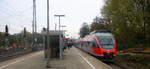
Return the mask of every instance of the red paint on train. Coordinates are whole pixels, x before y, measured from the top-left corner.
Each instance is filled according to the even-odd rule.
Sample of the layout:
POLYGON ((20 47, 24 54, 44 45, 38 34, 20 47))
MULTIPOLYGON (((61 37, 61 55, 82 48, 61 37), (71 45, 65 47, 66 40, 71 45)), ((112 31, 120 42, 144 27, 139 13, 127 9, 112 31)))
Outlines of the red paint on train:
POLYGON ((107 32, 95 32, 97 33, 93 33, 89 35, 88 35, 84 38, 80 39, 78 42, 79 45, 76 46, 87 52, 95 56, 102 57, 112 57, 116 56, 117 52, 116 45, 116 41, 114 37, 111 33, 107 32))

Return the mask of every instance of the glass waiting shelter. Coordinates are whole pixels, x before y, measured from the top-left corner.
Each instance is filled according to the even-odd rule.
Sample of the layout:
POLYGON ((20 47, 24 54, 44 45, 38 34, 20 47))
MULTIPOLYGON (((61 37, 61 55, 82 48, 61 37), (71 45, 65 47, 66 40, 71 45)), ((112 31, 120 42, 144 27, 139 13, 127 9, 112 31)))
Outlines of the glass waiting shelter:
POLYGON ((61 59, 63 54, 63 50, 64 42, 63 41, 65 30, 50 30, 48 36, 46 31, 44 32, 43 30, 42 34, 43 32, 43 40, 44 50, 45 58, 60 58, 61 59), (47 43, 48 42, 50 43, 47 43))

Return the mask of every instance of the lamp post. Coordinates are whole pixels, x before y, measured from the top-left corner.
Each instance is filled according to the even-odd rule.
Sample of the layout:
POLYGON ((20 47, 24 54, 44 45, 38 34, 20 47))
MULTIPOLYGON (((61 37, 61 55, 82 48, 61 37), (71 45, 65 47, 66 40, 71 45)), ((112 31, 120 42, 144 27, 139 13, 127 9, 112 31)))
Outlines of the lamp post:
MULTIPOLYGON (((33 46, 35 46, 37 37, 37 27, 36 14, 36 0, 33 0, 33 17, 32 28, 32 32, 33 36, 32 34, 33 38, 32 40, 33 42, 33 46)), ((36 44, 36 46, 37 46, 37 45, 36 44)))
MULTIPOLYGON (((47 0, 47 45, 46 45, 48 49, 50 48, 49 45, 49 0, 47 0)), ((49 59, 50 55, 50 54, 47 55, 49 59)))
MULTIPOLYGON (((59 42, 60 46, 59 44, 60 48, 59 46, 60 51, 59 56, 60 54, 60 59, 62 59, 62 52, 63 44, 62 39, 63 39, 61 35, 59 35, 59 39, 60 37, 59 42), (61 45, 62 45, 62 46, 61 47, 61 45)), ((65 15, 54 15, 55 17, 59 17, 59 32, 60 30, 61 25, 60 22, 60 17, 65 17, 65 15)))
MULTIPOLYGON (((50 48, 50 50, 49 50, 48 50, 50 53, 49 55, 48 52, 46 53, 47 57, 50 58, 51 54, 51 52, 50 52, 51 50, 52 49, 48 46, 50 45, 49 42, 49 0, 47 0, 47 36, 46 34, 47 40, 46 38, 47 41, 45 47, 46 45, 48 49, 50 48)), ((47 62, 46 65, 47 63, 46 67, 49 68, 51 67, 49 63, 49 59, 48 59, 47 58, 47 62)))
POLYGON ((60 30, 61 25, 60 22, 60 17, 65 17, 65 15, 54 15, 55 17, 59 17, 59 32, 60 30))

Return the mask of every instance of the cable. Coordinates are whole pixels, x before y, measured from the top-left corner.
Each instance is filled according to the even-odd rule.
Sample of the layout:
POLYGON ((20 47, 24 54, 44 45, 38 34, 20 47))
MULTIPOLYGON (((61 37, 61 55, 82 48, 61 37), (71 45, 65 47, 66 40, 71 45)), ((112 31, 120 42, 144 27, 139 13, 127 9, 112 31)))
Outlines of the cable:
POLYGON ((12 18, 12 17, 14 18, 14 16, 16 17, 17 16, 18 17, 18 16, 21 16, 24 12, 27 12, 27 10, 32 8, 32 6, 30 6, 29 8, 24 9, 23 11, 20 12, 18 14, 13 15, 2 10, 0 10, 0 12, 2 12, 10 16, 0 19, 0 22, 1 20, 4 20, 9 18, 12 18), (10 17, 11 16, 11 17, 10 17))

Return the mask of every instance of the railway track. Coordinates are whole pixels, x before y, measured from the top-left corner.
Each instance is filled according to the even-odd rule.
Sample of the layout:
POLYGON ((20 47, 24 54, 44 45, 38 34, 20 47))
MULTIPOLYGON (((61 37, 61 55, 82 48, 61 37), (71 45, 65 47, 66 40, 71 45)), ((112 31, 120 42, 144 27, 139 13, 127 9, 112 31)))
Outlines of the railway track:
MULTIPOLYGON (((128 67, 115 62, 115 60, 113 61, 102 61, 101 59, 90 54, 88 54, 99 60, 100 61, 101 61, 106 64, 110 66, 114 69, 134 69, 129 67, 128 67)), ((76 48, 83 52, 87 53, 87 52, 77 47, 76 48)))
POLYGON ((114 69, 129 69, 117 63, 113 62, 103 62, 110 66, 114 69))
POLYGON ((110 66, 114 69, 124 69, 114 64, 107 64, 110 66))
MULTIPOLYGON (((128 67, 127 67, 115 62, 115 60, 113 61, 103 61, 99 58, 92 55, 90 56, 92 56, 100 61, 101 61, 106 64, 110 66, 114 69, 133 69, 128 67)), ((89 53, 89 55, 90 55, 90 54, 89 53)))
POLYGON ((27 51, 29 50, 25 51, 22 51, 18 52, 11 54, 13 53, 9 54, 4 54, 6 55, 2 54, 4 55, 0 55, 0 62, 11 59, 18 57, 31 52, 32 51, 27 51))
POLYGON ((5 52, 4 50, 3 55, 1 51, 0 54, 0 62, 1 62, 11 59, 24 55, 30 53, 41 50, 43 49, 41 48, 36 50, 28 49, 23 49, 16 51, 7 51, 5 52))

